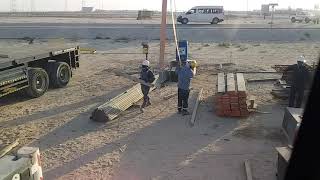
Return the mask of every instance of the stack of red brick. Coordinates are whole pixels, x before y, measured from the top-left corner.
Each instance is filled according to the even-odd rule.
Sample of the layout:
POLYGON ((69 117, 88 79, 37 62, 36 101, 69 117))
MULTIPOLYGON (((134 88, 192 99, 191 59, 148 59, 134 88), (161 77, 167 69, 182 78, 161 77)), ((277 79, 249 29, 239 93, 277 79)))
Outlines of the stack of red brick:
POLYGON ((215 111, 218 116, 235 117, 246 117, 250 114, 249 113, 247 105, 247 96, 243 74, 239 73, 235 75, 230 73, 228 74, 219 73, 218 76, 218 91, 216 95, 215 102, 215 111))

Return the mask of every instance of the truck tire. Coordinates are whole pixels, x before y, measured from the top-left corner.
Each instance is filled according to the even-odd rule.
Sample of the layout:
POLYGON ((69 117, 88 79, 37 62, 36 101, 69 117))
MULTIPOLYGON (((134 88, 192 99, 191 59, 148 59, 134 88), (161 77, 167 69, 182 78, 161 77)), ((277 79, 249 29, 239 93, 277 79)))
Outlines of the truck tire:
POLYGON ((29 84, 29 86, 25 91, 27 95, 33 98, 36 98, 41 96, 48 90, 49 84, 49 78, 47 73, 44 69, 40 68, 32 68, 28 70, 29 84))
POLYGON ((308 23, 312 20, 308 18, 305 18, 305 22, 308 23))
POLYGON ((63 62, 54 62, 49 64, 49 71, 50 83, 52 87, 57 88, 61 88, 66 86, 69 82, 72 74, 70 66, 67 63, 63 62))
POLYGON ((293 16, 291 19, 292 24, 293 23, 297 22, 296 21, 296 20, 293 16))
POLYGON ((181 21, 182 24, 188 24, 189 20, 187 18, 183 18, 181 21))
POLYGON ((214 18, 212 21, 212 24, 218 24, 219 23, 219 19, 218 18, 214 18))

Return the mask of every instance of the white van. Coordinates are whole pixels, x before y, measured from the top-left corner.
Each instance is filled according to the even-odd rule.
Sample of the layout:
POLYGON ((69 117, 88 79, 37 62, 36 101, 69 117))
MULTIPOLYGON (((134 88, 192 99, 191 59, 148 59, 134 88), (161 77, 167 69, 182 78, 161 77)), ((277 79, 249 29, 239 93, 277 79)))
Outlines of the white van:
POLYGON ((190 10, 189 11, 178 16, 177 21, 183 24, 186 24, 190 22, 207 22, 213 24, 217 24, 220 22, 224 21, 224 11, 223 6, 198 6, 194 7, 190 10))

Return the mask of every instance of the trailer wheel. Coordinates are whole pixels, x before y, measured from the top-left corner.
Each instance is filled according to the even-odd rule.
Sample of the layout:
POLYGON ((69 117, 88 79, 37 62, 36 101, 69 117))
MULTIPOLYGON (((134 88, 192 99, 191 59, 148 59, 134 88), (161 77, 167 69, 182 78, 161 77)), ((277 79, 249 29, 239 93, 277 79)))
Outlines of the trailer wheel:
POLYGON ((28 96, 35 98, 42 96, 48 89, 49 85, 49 78, 47 73, 44 69, 40 68, 33 68, 28 70, 29 83, 29 87, 25 91, 28 96))
POLYGON ((69 65, 67 63, 63 62, 53 62, 55 63, 51 63, 50 66, 49 70, 50 72, 49 74, 50 78, 50 82, 52 86, 53 87, 58 88, 65 87, 69 82, 71 78, 71 69, 69 65))

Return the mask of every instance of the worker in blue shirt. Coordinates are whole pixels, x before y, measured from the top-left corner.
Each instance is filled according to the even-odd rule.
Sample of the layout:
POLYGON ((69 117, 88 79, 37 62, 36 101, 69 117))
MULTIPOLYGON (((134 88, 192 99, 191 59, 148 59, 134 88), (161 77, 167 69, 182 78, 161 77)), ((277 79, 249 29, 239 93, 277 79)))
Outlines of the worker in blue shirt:
POLYGON ((193 77, 193 72, 188 62, 181 62, 181 67, 178 67, 176 71, 178 75, 178 112, 179 114, 182 113, 182 115, 187 115, 191 114, 188 112, 188 102, 190 90, 190 84, 191 80, 193 77))
MULTIPOLYGON (((155 77, 153 73, 150 69, 149 66, 150 66, 150 62, 148 60, 144 60, 142 64, 142 69, 140 75, 140 79, 146 82, 147 83, 153 83, 155 81, 155 77)), ((141 90, 143 94, 143 103, 140 108, 140 110, 143 114, 143 109, 147 106, 151 105, 149 96, 148 95, 150 90, 150 86, 149 86, 142 84, 141 85, 141 90)))

